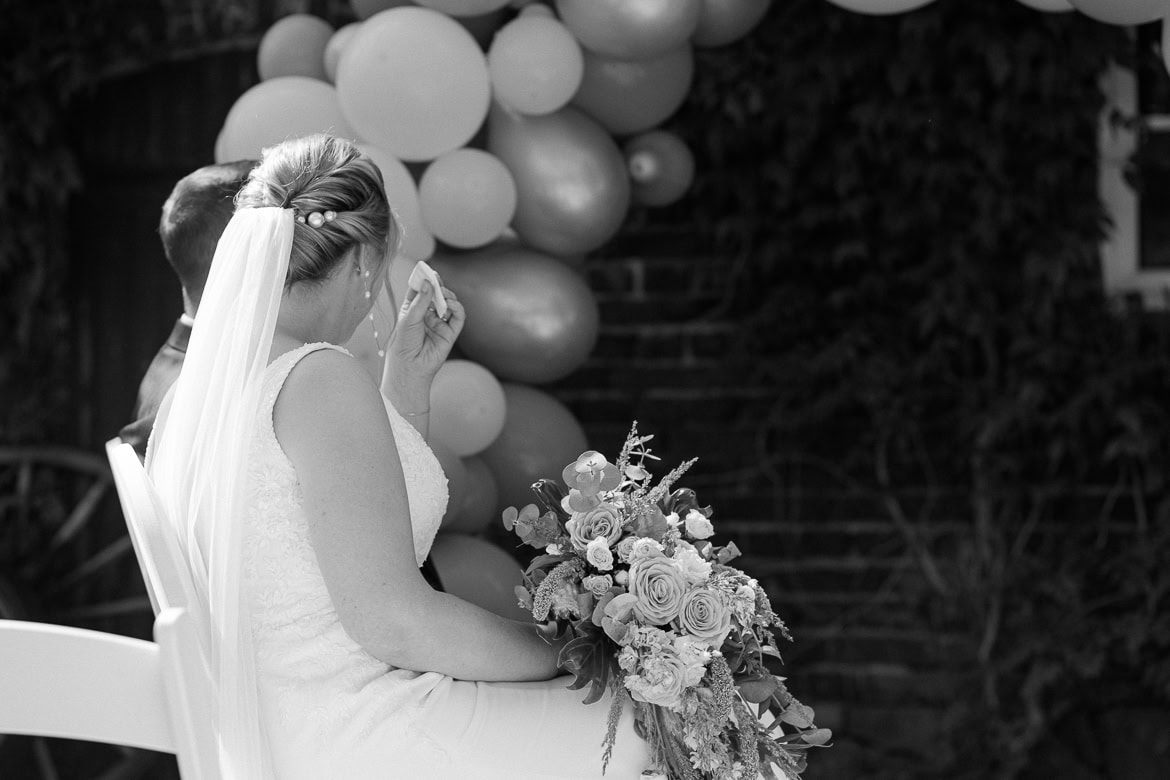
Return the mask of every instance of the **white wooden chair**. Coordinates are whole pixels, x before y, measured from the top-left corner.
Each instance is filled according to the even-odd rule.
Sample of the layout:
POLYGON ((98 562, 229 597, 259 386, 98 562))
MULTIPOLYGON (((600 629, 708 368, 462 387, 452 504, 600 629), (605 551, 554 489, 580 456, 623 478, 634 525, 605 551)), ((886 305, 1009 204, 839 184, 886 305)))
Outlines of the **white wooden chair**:
POLYGON ((189 607, 194 599, 194 585, 183 558, 175 531, 165 523, 160 501, 141 462, 131 445, 116 437, 106 442, 106 451, 126 524, 150 599, 156 615, 168 607, 189 607))
MULTIPOLYGON (((106 451, 125 520, 146 588, 156 615, 161 615, 174 608, 192 608, 196 598, 195 586, 180 548, 176 533, 165 520, 161 504, 147 473, 132 446, 116 437, 106 443, 106 451)), ((205 724, 210 722, 213 705, 213 687, 209 660, 210 638, 206 621, 191 611, 185 615, 188 629, 184 634, 184 652, 190 654, 192 661, 187 669, 187 695, 192 698, 194 709, 207 714, 205 724)))
POLYGON ((16 620, 0 620, 0 733, 69 738, 142 748, 176 754, 183 780, 218 780, 217 745, 209 726, 212 715, 208 698, 199 693, 207 690, 206 673, 193 624, 183 608, 166 609, 154 622, 154 642, 85 629, 16 620))

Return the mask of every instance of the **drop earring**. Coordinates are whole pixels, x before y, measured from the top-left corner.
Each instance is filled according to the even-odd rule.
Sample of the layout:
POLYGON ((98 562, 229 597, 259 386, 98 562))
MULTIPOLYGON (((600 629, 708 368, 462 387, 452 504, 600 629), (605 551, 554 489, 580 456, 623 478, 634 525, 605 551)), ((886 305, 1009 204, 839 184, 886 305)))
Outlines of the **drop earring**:
MULTIPOLYGON (((378 330, 374 315, 374 307, 371 307, 368 316, 372 329, 378 356, 381 358, 385 358, 385 351, 380 343, 378 330)), ((367 300, 372 299, 372 291, 367 287, 365 290, 365 296, 367 300)), ((367 270, 363 274, 363 278, 368 279, 371 271, 367 270)))

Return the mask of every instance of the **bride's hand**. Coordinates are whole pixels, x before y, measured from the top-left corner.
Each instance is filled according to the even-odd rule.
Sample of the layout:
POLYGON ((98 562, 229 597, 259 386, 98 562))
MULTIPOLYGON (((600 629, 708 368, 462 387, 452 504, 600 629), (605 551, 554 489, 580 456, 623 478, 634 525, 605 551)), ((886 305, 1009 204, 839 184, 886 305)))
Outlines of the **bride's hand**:
POLYGON ((408 290, 398 315, 398 319, 389 341, 382 386, 399 411, 405 413, 428 407, 430 387, 435 374, 447 358, 465 322, 465 310, 453 292, 444 286, 440 292, 447 304, 446 318, 440 318, 433 304, 433 292, 429 283, 423 283, 421 291, 408 290))

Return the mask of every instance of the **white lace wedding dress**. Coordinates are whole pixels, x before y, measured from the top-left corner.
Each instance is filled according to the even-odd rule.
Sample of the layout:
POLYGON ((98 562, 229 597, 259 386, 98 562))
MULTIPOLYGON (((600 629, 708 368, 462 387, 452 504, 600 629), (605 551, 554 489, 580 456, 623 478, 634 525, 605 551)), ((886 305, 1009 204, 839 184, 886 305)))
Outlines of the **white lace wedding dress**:
MULTIPOLYGON (((568 678, 532 683, 481 683, 456 680, 436 672, 421 673, 393 668, 369 655, 345 633, 328 593, 311 545, 296 473, 275 438, 271 412, 282 385, 296 362, 315 349, 339 347, 317 343, 296 349, 274 360, 268 368, 249 473, 249 504, 244 545, 244 576, 254 632, 262 718, 278 778, 489 780, 601 778, 601 756, 609 701, 583 706, 582 692, 565 689, 568 678)), ((438 462, 416 430, 386 404, 405 474, 417 562, 425 559, 447 504, 446 480, 438 462)), ((628 780, 650 765, 648 747, 633 731, 629 711, 625 712, 605 779, 628 780)))

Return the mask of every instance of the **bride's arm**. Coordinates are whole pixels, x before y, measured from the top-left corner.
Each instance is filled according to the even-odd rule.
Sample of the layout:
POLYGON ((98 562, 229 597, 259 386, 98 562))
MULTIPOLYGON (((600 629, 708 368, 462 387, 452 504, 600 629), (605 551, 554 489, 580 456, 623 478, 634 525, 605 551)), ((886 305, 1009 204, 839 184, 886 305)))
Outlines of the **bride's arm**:
POLYGON ((278 440, 295 467, 304 498, 310 536, 325 583, 347 633, 372 655, 391 665, 419 671, 438 671, 463 680, 543 680, 555 675, 558 646, 545 642, 534 627, 506 619, 448 594, 436 592, 425 582, 416 564, 404 478, 390 425, 378 390, 357 361, 331 349, 310 353, 294 368, 277 399, 273 421, 278 440))

